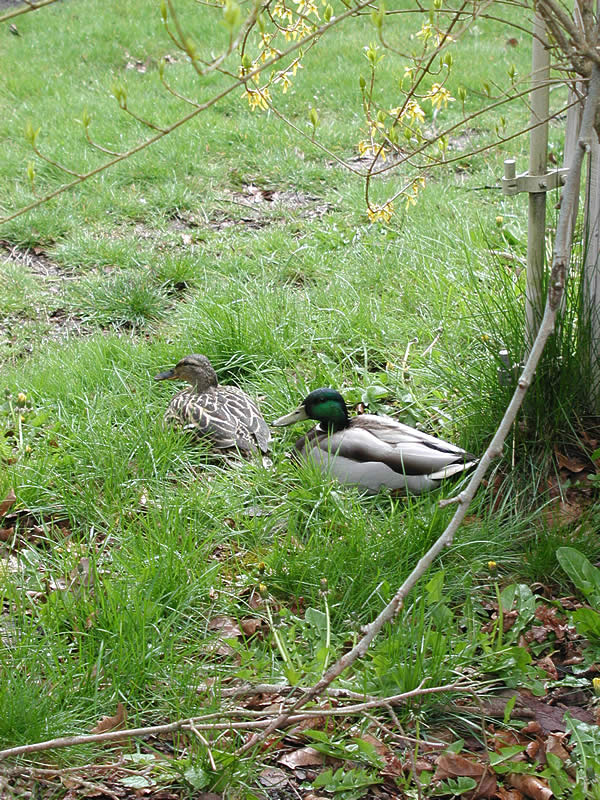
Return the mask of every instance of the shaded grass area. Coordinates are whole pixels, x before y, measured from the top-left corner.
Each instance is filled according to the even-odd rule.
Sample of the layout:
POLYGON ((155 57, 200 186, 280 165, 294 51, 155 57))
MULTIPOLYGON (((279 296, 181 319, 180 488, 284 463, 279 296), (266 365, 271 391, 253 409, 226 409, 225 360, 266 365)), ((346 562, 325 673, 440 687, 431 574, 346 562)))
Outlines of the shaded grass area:
MULTIPOLYGON (((206 353, 224 383, 235 383, 257 398, 267 420, 278 417, 318 385, 336 385, 353 404, 376 386, 372 407, 481 453, 501 414, 503 395, 496 381, 496 350, 515 341, 524 283, 514 267, 523 254, 522 203, 504 201, 496 190, 466 191, 496 182, 504 152, 471 158, 430 182, 417 207, 381 227, 367 225, 361 185, 270 117, 252 115, 233 95, 190 125, 118 169, 3 227, 0 278, 2 382, 0 500, 14 487, 19 505, 35 520, 21 516, 6 539, 0 572, 6 612, 1 618, 0 737, 8 746, 90 728, 123 701, 136 725, 212 710, 220 701, 204 693, 205 681, 275 681, 289 678, 256 595, 262 583, 278 607, 299 680, 319 678, 319 637, 301 613, 308 607, 323 609, 322 578, 327 580, 334 653, 348 647, 360 626, 374 617, 443 529, 453 510, 438 508, 439 494, 418 498, 362 497, 285 458, 297 431, 276 436, 271 470, 254 461, 225 466, 196 444, 162 427, 162 417, 173 387, 154 384, 152 376, 192 351, 206 353), (217 617, 261 619, 264 627, 254 636, 226 637, 213 622, 217 617), (509 248, 514 261, 498 261, 489 251, 509 248), (256 187, 281 192, 279 201, 259 197, 256 187)), ((432 574, 443 572, 443 603, 423 588, 415 593, 399 621, 346 680, 357 690, 396 692, 415 687, 423 675, 440 684, 469 669, 484 672, 478 631, 487 615, 482 603, 512 579, 569 587, 553 556, 558 546, 574 542, 592 558, 600 556, 593 506, 576 528, 552 525, 529 498, 489 481, 469 519, 432 574)), ((8 187, 6 203, 30 200, 27 188, 15 182, 31 155, 18 133, 30 116, 46 120, 39 144, 86 170, 98 156, 81 147, 81 130, 73 125, 74 108, 92 106, 94 136, 106 143, 135 142, 135 128, 116 112, 106 90, 115 79, 125 80, 142 114, 156 110, 156 61, 168 48, 146 3, 128 15, 94 14, 92 4, 60 5, 24 17, 5 47, 17 68, 4 89, 12 110, 4 125, 0 177, 8 187), (150 58, 145 73, 127 66, 150 58)), ((332 150, 354 156, 359 125, 349 103, 356 101, 358 80, 347 64, 360 68, 365 29, 333 41, 330 63, 344 69, 336 91, 326 90, 312 69, 283 102, 299 121, 316 98, 332 150)), ((511 53, 483 22, 464 48, 476 104, 491 41, 502 63, 514 58, 525 72, 528 53, 511 53)), ((435 702, 424 701, 401 717, 409 728, 436 720, 435 702)), ((172 65, 182 92, 195 90, 189 71, 179 61, 172 65)), ((42 164, 36 180, 52 185, 57 173, 42 164)), ((160 112, 168 120, 176 106, 161 95, 160 112)), ((537 470, 532 459, 520 466, 527 479, 537 470)), ((89 750, 56 758, 91 758, 89 750)), ((510 442, 501 472, 510 472, 510 442)))

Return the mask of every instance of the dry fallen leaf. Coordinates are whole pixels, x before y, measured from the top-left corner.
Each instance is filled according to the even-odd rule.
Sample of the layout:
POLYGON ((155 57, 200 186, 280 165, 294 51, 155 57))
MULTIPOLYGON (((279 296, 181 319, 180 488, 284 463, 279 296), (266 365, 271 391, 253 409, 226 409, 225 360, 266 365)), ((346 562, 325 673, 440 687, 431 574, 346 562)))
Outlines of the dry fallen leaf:
POLYGON ((559 467, 573 473, 578 473, 585 470, 589 471, 590 467, 588 460, 578 455, 571 456, 561 453, 555 446, 554 451, 559 467))
POLYGON ((546 753, 551 753, 560 758, 563 762, 568 760, 569 754, 564 745, 564 741, 567 735, 563 733, 551 733, 547 736, 546 745, 546 753))
POLYGON ((535 776, 511 773, 505 776, 505 781, 515 788, 521 791, 524 795, 532 800, 549 800, 553 797, 553 793, 545 781, 535 776))
POLYGON ((555 665, 550 656, 548 655, 543 658, 539 659, 536 663, 537 666, 545 671, 552 680, 558 680, 559 676, 555 665))
POLYGON ((209 622, 208 625, 209 630, 217 631, 225 638, 237 638, 243 636, 237 621, 234 618, 221 615, 213 617, 209 622))
POLYGON ((115 730, 119 730, 126 726, 125 725, 127 720, 127 713, 123 704, 120 701, 117 706, 117 713, 113 716, 106 716, 101 718, 98 723, 91 731, 91 733, 103 733, 115 730))
POLYGON ((523 800, 523 794, 519 790, 515 789, 509 789, 500 786, 497 790, 497 796, 498 800, 523 800))
POLYGON ((288 777, 284 771, 275 767, 266 767, 260 774, 259 779, 262 784, 267 787, 277 787, 280 791, 287 785, 289 784, 288 777))
POLYGON ((246 636, 251 636, 255 634, 258 629, 262 626, 263 622, 260 618, 248 618, 240 620, 239 625, 241 629, 246 636))
MULTIPOLYGON (((366 733, 359 737, 364 741, 368 742, 373 745, 376 752, 385 761, 385 766, 382 770, 382 775, 391 776, 399 776, 403 774, 405 770, 402 762, 388 746, 380 740, 370 734, 366 733)), ((431 769, 430 764, 425 767, 431 769)))
POLYGON ((285 754, 278 759, 278 763, 293 769, 300 767, 313 766, 321 766, 324 762, 324 756, 312 747, 303 747, 285 754))
POLYGON ((16 496, 13 488, 11 488, 3 501, 0 502, 0 518, 4 517, 8 511, 14 504, 16 501, 16 496))
POLYGON ((492 798, 497 788, 496 778, 487 764, 473 761, 455 753, 448 752, 439 756, 436 760, 436 771, 433 777, 433 781, 441 781, 449 778, 470 777, 477 781, 477 785, 471 796, 475 800, 479 798, 492 798))

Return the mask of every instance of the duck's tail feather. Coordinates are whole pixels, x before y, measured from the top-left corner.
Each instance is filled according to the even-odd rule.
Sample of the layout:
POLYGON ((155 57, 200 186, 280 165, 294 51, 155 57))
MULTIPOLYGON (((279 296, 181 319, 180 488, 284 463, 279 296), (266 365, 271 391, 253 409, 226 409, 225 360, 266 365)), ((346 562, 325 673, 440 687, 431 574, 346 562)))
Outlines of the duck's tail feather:
POLYGON ((430 473, 428 477, 433 480, 442 480, 464 472, 472 468, 478 463, 479 459, 475 459, 470 461, 451 464, 434 473, 430 473))

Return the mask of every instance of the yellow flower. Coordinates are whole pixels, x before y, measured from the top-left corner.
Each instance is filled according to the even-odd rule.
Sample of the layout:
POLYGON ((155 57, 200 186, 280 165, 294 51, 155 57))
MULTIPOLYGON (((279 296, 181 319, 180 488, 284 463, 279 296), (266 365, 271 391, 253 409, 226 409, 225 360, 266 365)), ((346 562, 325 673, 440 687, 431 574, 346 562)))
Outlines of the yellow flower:
POLYGON ((494 571, 496 569, 497 565, 497 564, 495 561, 491 560, 487 563, 488 568, 490 571, 494 571))
POLYGON ((380 221, 389 222, 393 214, 394 206, 392 202, 388 202, 381 206, 375 205, 367 209, 368 217, 371 222, 380 221))
POLYGON ((422 109, 419 104, 415 101, 410 101, 407 106, 406 113, 412 121, 417 120, 423 123, 425 120, 425 115, 422 109))
POLYGON ((298 7, 296 11, 300 14, 308 15, 312 13, 319 19, 319 14, 316 6, 312 0, 294 0, 294 1, 298 7))
POLYGON ((17 400, 16 403, 18 407, 22 407, 26 404, 27 400, 27 394, 23 392, 19 392, 17 396, 17 400))
POLYGON ((422 25, 421 30, 416 33, 416 37, 422 39, 424 43, 430 39, 433 34, 433 25, 429 22, 427 22, 422 25))
POLYGON ((432 87, 426 97, 432 103, 432 107, 440 109, 442 105, 446 108, 449 102, 453 102, 455 98, 451 96, 450 92, 444 87, 436 83, 432 87))
POLYGON ((593 678, 592 683, 594 691, 594 692, 597 696, 600 695, 600 678, 593 678))
POLYGON ((408 209, 412 204, 412 206, 416 205, 418 194, 425 185, 425 179, 421 177, 414 180, 410 188, 406 190, 405 196, 406 200, 405 208, 408 209))
POLYGON ((276 80, 276 82, 280 82, 282 86, 282 93, 286 93, 288 89, 292 84, 288 73, 280 73, 279 77, 276 80))
POLYGON ((247 88, 244 94, 247 97, 251 112, 258 108, 264 110, 268 109, 268 105, 271 98, 269 89, 265 88, 258 90, 249 89, 247 88))

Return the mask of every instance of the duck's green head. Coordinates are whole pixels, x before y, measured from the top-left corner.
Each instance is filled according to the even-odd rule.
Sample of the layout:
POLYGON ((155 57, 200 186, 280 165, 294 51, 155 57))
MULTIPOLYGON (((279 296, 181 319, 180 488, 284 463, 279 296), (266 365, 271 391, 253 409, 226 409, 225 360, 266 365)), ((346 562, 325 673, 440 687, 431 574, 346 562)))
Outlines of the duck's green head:
POLYGON ((297 409, 273 422, 272 426, 282 426, 289 425, 301 420, 312 419, 319 422, 328 429, 339 430, 347 426, 349 422, 347 406, 342 396, 338 391, 331 388, 321 388, 313 391, 305 398, 297 409))

